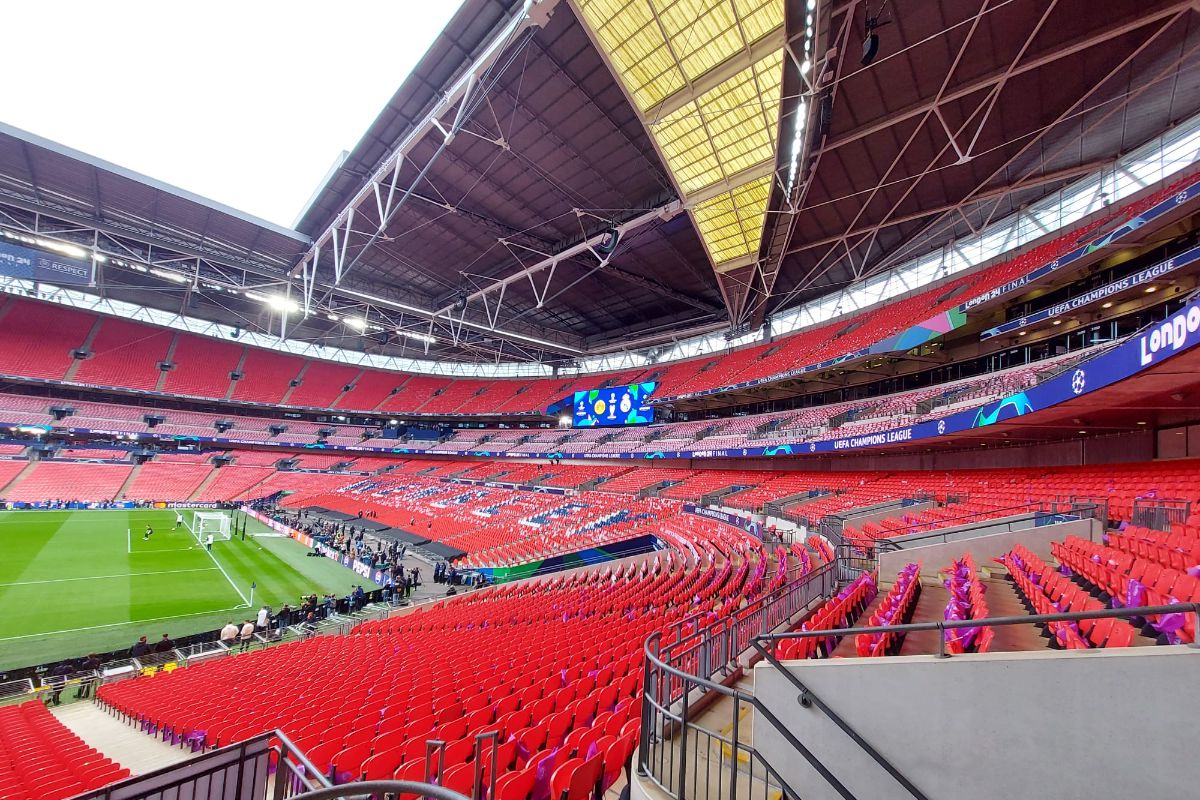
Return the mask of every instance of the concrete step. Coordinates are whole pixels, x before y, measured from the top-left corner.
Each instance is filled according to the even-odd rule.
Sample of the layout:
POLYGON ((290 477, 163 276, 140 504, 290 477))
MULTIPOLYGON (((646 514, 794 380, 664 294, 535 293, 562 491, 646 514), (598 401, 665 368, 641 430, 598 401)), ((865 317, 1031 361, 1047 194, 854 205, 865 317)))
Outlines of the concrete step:
MULTIPOLYGON (((1049 641, 1041 635, 1041 629, 1034 624, 997 626, 993 629, 995 635, 989 651, 996 652, 1014 652, 1046 649, 1049 641)), ((1021 616, 1029 614, 1011 581, 1006 578, 997 577, 982 580, 989 612, 992 617, 1021 616)))
POLYGON ((124 494, 133 483, 142 469, 143 464, 136 464, 131 470, 114 497, 114 499, 124 499, 124 494))
MULTIPOLYGON (((910 623, 943 621, 945 609, 950 600, 950 593, 943 585, 923 582, 922 589, 916 603, 910 623)), ((929 655, 938 653, 940 631, 914 631, 906 635, 898 655, 929 655)))
POLYGON ((193 493, 189 496, 188 500, 193 501, 197 500, 214 480, 220 475, 218 468, 213 467, 208 474, 197 487, 193 493))
POLYGON ((189 751, 168 744, 142 732, 112 716, 93 702, 83 701, 51 709, 53 714, 67 727, 89 745, 131 771, 134 776, 141 775, 184 761, 191 756, 189 751))
MULTIPOLYGON (((716 739, 691 729, 685 742, 679 738, 653 743, 650 748, 650 769, 675 797, 698 798, 730 798, 730 782, 733 781, 733 796, 739 800, 782 800, 783 794, 780 788, 769 780, 761 762, 740 754, 735 765, 716 739)), ((659 794, 647 793, 656 798, 659 794)))
MULTIPOLYGON (((877 595, 856 620, 849 620, 846 627, 854 627, 860 624, 865 625, 872 615, 882 604, 887 592, 886 587, 880 587, 877 595)), ((857 652, 853 636, 844 636, 832 652, 831 657, 836 658, 850 658, 857 657, 857 652)))

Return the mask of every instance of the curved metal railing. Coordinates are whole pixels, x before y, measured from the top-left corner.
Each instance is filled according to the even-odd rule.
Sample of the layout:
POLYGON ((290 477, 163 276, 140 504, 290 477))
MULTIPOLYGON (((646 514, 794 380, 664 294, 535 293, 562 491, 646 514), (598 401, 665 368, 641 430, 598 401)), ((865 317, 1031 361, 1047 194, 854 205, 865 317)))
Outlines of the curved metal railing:
POLYGON ((293 796, 291 800, 356 800, 360 798, 399 796, 429 798, 433 800, 471 800, 465 796, 447 788, 431 784, 408 781, 367 781, 322 788, 309 792, 293 796))
POLYGON ((658 632, 646 641, 641 732, 638 754, 638 771, 675 800, 754 800, 781 797, 785 800, 799 800, 799 796, 753 746, 738 739, 738 722, 744 710, 752 708, 822 775, 842 798, 853 800, 853 796, 786 727, 751 695, 716 679, 720 675, 727 681, 737 675, 738 656, 747 650, 755 636, 771 631, 836 590, 839 564, 827 564, 796 582, 758 600, 731 617, 700 628, 701 614, 677 624, 671 634, 674 640, 664 645, 658 632), (732 699, 731 727, 718 731, 698 722, 698 715, 715 697, 732 699), (684 631, 690 625, 698 629, 685 637, 684 631))

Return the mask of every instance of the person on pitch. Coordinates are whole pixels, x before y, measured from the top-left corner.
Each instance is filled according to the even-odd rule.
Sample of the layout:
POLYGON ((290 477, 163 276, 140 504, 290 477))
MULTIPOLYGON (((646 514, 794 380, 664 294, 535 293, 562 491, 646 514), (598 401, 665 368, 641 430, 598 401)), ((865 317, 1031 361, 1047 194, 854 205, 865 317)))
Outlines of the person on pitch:
POLYGON ((143 538, 144 542, 150 539, 154 532, 151 526, 147 524, 143 538))
POLYGON ((177 510, 175 514, 175 521, 174 530, 176 530, 183 525, 183 516, 181 512, 177 510))

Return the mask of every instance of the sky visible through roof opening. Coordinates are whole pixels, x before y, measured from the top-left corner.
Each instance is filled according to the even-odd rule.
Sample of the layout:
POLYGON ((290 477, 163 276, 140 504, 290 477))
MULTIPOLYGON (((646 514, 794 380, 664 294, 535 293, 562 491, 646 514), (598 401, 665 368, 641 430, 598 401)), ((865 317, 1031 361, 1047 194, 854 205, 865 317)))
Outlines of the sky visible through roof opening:
POLYGON ((353 148, 461 4, 461 0, 280 0, 191 2, 66 0, 55 3, 17 3, 6 9, 5 24, 14 35, 5 38, 4 61, 10 71, 0 98, 0 121, 289 228, 343 151, 353 148))

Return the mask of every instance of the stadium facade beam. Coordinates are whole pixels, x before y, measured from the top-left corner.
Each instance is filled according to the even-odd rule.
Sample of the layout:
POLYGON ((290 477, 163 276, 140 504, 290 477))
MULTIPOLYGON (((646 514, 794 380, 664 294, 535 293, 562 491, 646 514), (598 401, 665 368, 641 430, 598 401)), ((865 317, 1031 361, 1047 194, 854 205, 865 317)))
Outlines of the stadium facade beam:
POLYGON ((1114 163, 1111 158, 1091 162, 1027 178, 972 194, 968 201, 949 203, 890 218, 843 234, 805 242, 791 247, 785 252, 789 255, 851 239, 859 239, 886 228, 950 212, 956 212, 964 207, 964 203, 973 204, 1005 196, 1014 192, 1060 182, 1093 173, 1114 163))
MULTIPOLYGON (((818 76, 824 77, 834 57, 831 53, 843 53, 853 14, 843 13, 840 27, 835 33, 835 21, 839 14, 826 3, 805 4, 802 12, 800 3, 785 3, 786 58, 796 69, 785 72, 782 87, 779 120, 778 185, 765 219, 759 260, 751 275, 744 317, 747 328, 758 328, 764 324, 788 247, 799 221, 798 211, 810 186, 816 160, 809 157, 814 135, 819 134, 820 103, 815 101, 818 76), (784 142, 791 142, 791 153, 785 153, 784 142), (829 42, 841 42, 840 46, 830 47, 829 42)), ((853 11, 857 0, 853 0, 842 12, 853 11)), ((836 92, 836 81, 830 95, 836 92)))
MULTIPOLYGON (((782 0, 778 4, 776 17, 770 4, 731 7, 737 34, 731 38, 703 19, 665 18, 658 4, 624 4, 595 0, 569 0, 588 36, 645 129, 699 235, 731 323, 741 325, 749 312, 749 273, 759 273, 771 200, 782 194, 793 171, 787 164, 776 174, 784 145, 778 110, 787 72, 802 73, 802 64, 811 58, 813 21, 821 4, 818 0, 801 0, 797 4, 804 33, 797 46, 788 41, 782 0), (753 145, 739 153, 727 146, 732 131, 753 145), (622 39, 619 32, 636 27, 639 35, 622 39), (697 62, 693 48, 705 50, 705 60, 697 62), (752 91, 752 102, 732 99, 752 91), (696 44, 693 35, 710 37, 705 43, 696 44), (704 142, 704 148, 685 145, 693 141, 704 142), (769 114, 746 108, 772 109, 769 114)), ((806 79, 801 79, 805 98, 812 90, 806 79)), ((800 145, 806 141, 807 125, 801 130, 800 145)))

